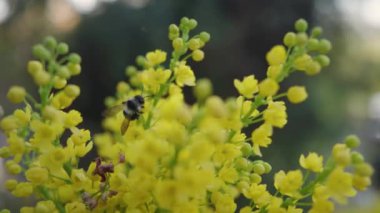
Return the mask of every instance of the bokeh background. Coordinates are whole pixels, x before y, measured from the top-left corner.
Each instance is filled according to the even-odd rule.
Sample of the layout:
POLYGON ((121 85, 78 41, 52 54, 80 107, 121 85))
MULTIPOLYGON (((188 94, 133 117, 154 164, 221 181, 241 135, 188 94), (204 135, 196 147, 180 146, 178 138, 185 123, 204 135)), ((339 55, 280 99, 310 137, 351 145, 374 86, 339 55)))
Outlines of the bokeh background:
MULTIPOLYGON (((26 72, 26 63, 31 57, 31 46, 40 41, 47 35, 53 35, 69 44, 72 50, 79 53, 83 60, 83 71, 80 77, 74 78, 74 83, 81 84, 82 94, 73 106, 82 112, 85 121, 83 125, 97 133, 101 131, 100 120, 104 106, 103 101, 105 97, 114 93, 116 83, 121 80, 125 80, 124 69, 129 64, 133 64, 137 55, 156 49, 170 50, 170 43, 167 38, 167 26, 171 23, 177 23, 182 16, 192 17, 198 20, 200 30, 205 30, 211 33, 212 39, 205 49, 206 57, 204 61, 194 65, 197 77, 207 77, 214 81, 214 93, 225 98, 237 94, 231 81, 252 73, 259 78, 264 76, 266 69, 265 54, 273 45, 281 43, 282 37, 287 31, 292 30, 294 21, 302 16, 312 24, 324 27, 324 36, 331 40, 334 46, 331 56, 332 64, 319 75, 311 78, 300 74, 292 76, 284 83, 283 88, 296 84, 305 84, 309 92, 309 98, 307 102, 289 107, 289 123, 284 129, 275 131, 274 143, 269 149, 264 151, 265 158, 273 165, 274 170, 295 168, 300 154, 313 150, 327 155, 331 145, 342 140, 349 133, 359 134, 363 144, 361 148, 367 158, 375 167, 380 168, 380 0, 374 0, 244 0, 51 0, 0 0, 0 104, 6 113, 10 113, 15 107, 4 98, 9 87, 14 84, 24 85, 32 94, 36 94, 36 89, 26 72)), ((379 200, 379 172, 373 178, 374 185, 368 192, 362 193, 350 203, 351 207, 340 209, 341 212, 380 212, 379 200)), ((20 203, 16 203, 1 184, 0 189, 0 209, 7 207, 17 211, 20 203)), ((4 181, 6 174, 0 163, 0 182, 4 181)), ((0 143, 4 144, 4 138, 0 136, 0 143)))

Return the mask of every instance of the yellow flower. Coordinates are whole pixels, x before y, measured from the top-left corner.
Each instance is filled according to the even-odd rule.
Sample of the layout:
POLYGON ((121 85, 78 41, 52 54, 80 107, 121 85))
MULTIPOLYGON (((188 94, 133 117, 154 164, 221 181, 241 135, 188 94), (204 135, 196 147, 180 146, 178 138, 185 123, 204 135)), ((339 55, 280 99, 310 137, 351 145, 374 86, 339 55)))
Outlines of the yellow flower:
POLYGON ((48 180, 48 173, 47 169, 40 167, 33 167, 29 169, 25 172, 26 179, 32 183, 37 184, 42 184, 48 180))
POLYGON ((349 148, 344 144, 335 144, 333 148, 332 153, 333 158, 337 164, 344 167, 345 166, 349 165, 351 162, 351 152, 349 148))
POLYGON ((265 122, 273 126, 280 128, 284 127, 287 122, 287 118, 286 109, 285 103, 281 101, 274 102, 270 101, 272 102, 269 102, 267 109, 265 110, 263 115, 265 122))
POLYGON ((313 200, 313 202, 312 207, 308 213, 330 213, 334 212, 335 208, 333 203, 331 201, 322 199, 316 199, 318 200, 313 200))
POLYGON ((83 119, 80 112, 76 110, 70 110, 66 115, 65 121, 64 121, 66 129, 67 128, 75 127, 83 121, 83 119))
POLYGON ((283 65, 281 64, 279 65, 273 65, 268 67, 267 72, 267 77, 272 79, 275 80, 278 78, 282 71, 283 67, 283 65))
POLYGON ((281 170, 281 171, 275 174, 275 180, 274 184, 276 189, 281 193, 292 197, 299 197, 300 195, 299 190, 301 187, 303 183, 303 176, 300 170, 293 170, 286 173, 285 172, 281 170))
POLYGON ((224 166, 219 172, 219 177, 224 181, 228 183, 234 183, 238 180, 239 176, 238 173, 234 167, 230 167, 224 166))
POLYGON ((244 191, 243 192, 243 193, 245 197, 250 199, 256 204, 260 207, 264 206, 270 202, 271 196, 269 192, 268 192, 265 184, 261 184, 253 183, 252 184, 248 190, 244 191))
POLYGON ((281 45, 277 45, 273 47, 272 47, 270 51, 266 54, 266 58, 269 65, 277 65, 284 64, 286 60, 287 55, 285 47, 281 45))
POLYGON ((67 203, 65 206, 65 210, 66 212, 75 213, 85 213, 90 212, 87 208, 85 204, 81 203, 82 202, 74 201, 76 202, 67 203))
POLYGON ((249 75, 251 76, 244 77, 243 81, 241 81, 237 79, 234 80, 234 85, 240 94, 247 98, 253 98, 254 93, 258 92, 258 82, 255 78, 254 75, 249 75))
POLYGON ((306 157, 302 154, 300 157, 299 162, 302 167, 308 170, 315 172, 321 172, 323 169, 323 156, 318 156, 316 153, 312 152, 313 153, 309 153, 309 155, 305 158, 306 157))
POLYGON ((356 191, 353 187, 353 178, 352 174, 344 172, 342 167, 336 167, 331 173, 328 177, 326 181, 326 185, 331 196, 338 202, 343 204, 347 202, 347 197, 352 197, 356 195, 356 191))
POLYGON ((174 69, 175 79, 178 86, 183 87, 184 85, 191 86, 195 86, 195 76, 192 69, 183 62, 180 62, 174 69))
POLYGON ((149 52, 146 54, 146 58, 148 62, 148 64, 152 67, 153 67, 166 61, 166 56, 167 56, 166 52, 165 52, 161 50, 156 50, 153 52, 149 52))
POLYGON ((39 201, 36 206, 35 208, 35 212, 47 213, 52 212, 57 212, 57 210, 53 201, 49 200, 45 200, 47 201, 39 201))
POLYGON ((259 94, 263 96, 264 97, 272 96, 276 94, 279 89, 279 85, 278 85, 277 81, 276 81, 271 78, 268 78, 259 83, 259 94))
POLYGON ((357 175, 354 175, 353 178, 353 186, 358 190, 363 191, 367 189, 367 187, 371 185, 371 178, 369 177, 357 175))
POLYGON ((24 98, 25 100, 26 93, 25 89, 23 87, 19 86, 12 86, 9 90, 7 94, 7 96, 8 100, 15 104, 23 102, 24 98))
POLYGON ((288 89, 287 94, 288 99, 290 102, 295 104, 303 102, 307 97, 308 95, 304 86, 293 86, 288 89))
POLYGON ((167 82, 167 81, 171 75, 171 71, 169 70, 165 70, 161 68, 159 68, 156 70, 153 69, 153 68, 149 68, 151 69, 146 70, 139 75, 139 77, 141 81, 146 89, 146 90, 150 91, 154 93, 157 93, 162 85, 167 82))
POLYGON ((27 182, 20 182, 22 183, 18 183, 16 187, 11 193, 16 197, 26 197, 32 194, 33 190, 33 187, 31 183, 27 182))
POLYGON ((217 192, 212 194, 211 201, 214 203, 215 207, 215 212, 218 213, 224 213, 235 212, 235 211, 237 207, 236 203, 234 202, 234 198, 226 194, 223 194, 219 192, 217 192))
POLYGON ((271 144, 272 140, 271 138, 273 130, 272 131, 272 126, 268 124, 262 124, 262 125, 253 131, 251 137, 255 154, 261 156, 261 155, 260 147, 267 147, 271 144))

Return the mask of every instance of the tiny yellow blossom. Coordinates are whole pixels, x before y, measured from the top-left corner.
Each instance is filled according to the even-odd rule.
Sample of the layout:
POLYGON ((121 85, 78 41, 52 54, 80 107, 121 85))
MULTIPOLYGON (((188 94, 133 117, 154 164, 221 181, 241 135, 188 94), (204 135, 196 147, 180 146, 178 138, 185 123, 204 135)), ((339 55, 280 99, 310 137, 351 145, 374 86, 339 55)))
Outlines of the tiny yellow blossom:
POLYGON ((153 67, 166 61, 166 56, 167 56, 166 52, 165 52, 161 50, 155 50, 154 52, 150 52, 146 54, 146 58, 149 64, 149 65, 153 67))
POLYGON ((346 166, 350 164, 351 162, 351 152, 349 148, 344 144, 337 144, 333 146, 332 154, 333 158, 338 165, 342 166, 346 166))
POLYGON ((357 175, 354 175, 353 178, 353 185, 355 188, 356 189, 362 191, 367 189, 367 187, 371 185, 371 178, 369 177, 357 175))
POLYGON ((272 47, 270 51, 266 54, 266 59, 269 65, 279 65, 285 63, 287 55, 285 47, 282 45, 277 45, 273 47, 272 47))
POLYGON ((25 89, 23 87, 19 86, 12 86, 9 90, 7 94, 7 96, 8 100, 15 104, 20 103, 25 99, 26 93, 25 89))
POLYGON ((271 125, 279 128, 283 128, 287 122, 287 118, 286 109, 285 103, 281 101, 276 101, 278 102, 271 102, 268 104, 268 108, 265 110, 263 115, 265 122, 271 125))
POLYGON ((32 183, 37 184, 41 184, 45 183, 48 179, 48 173, 47 169, 39 167, 33 167, 29 169, 25 172, 26 179, 32 183))
POLYGON ((70 110, 67 114, 65 120, 65 127, 69 128, 74 127, 81 123, 83 120, 83 119, 80 112, 76 110, 70 110))
POLYGON ((335 209, 334 205, 331 201, 327 200, 323 200, 317 199, 318 200, 313 200, 313 202, 312 207, 308 213, 333 213, 335 209))
POLYGON ((313 153, 309 153, 307 157, 306 157, 302 154, 299 159, 299 162, 302 167, 308 170, 315 172, 321 172, 323 169, 323 156, 318 156, 316 153, 312 152, 313 153))
POLYGON ((276 189, 283 194, 286 195, 293 197, 299 197, 300 195, 299 190, 301 187, 303 183, 303 176, 300 170, 293 170, 286 173, 285 172, 281 170, 281 171, 275 174, 275 180, 274 184, 276 189))
POLYGON ((242 81, 235 79, 234 81, 234 85, 240 94, 247 98, 252 98, 255 93, 258 92, 258 82, 255 78, 254 75, 252 75, 245 77, 242 81))
POLYGON ((195 86, 195 76, 192 69, 184 63, 181 62, 174 68, 174 72, 177 85, 181 87, 185 86, 183 85, 191 86, 195 86))
POLYGON ((33 192, 33 187, 31 183, 27 182, 20 182, 22 183, 18 183, 14 190, 13 189, 11 193, 16 197, 25 197, 30 196, 33 192))
POLYGON ((282 64, 278 65, 273 65, 268 67, 267 72, 267 77, 272 79, 275 80, 279 77, 280 73, 282 72, 283 66, 282 64))
POLYGON ((276 80, 274 80, 271 78, 266 78, 266 79, 261 82, 260 81, 259 88, 259 94, 263 96, 264 97, 272 96, 276 94, 277 93, 279 89, 279 85, 276 80))
POLYGON ((330 194, 336 201, 343 204, 347 202, 347 197, 352 197, 356 195, 356 191, 353 187, 353 177, 350 173, 344 172, 342 168, 340 167, 336 167, 331 173, 328 177, 326 181, 326 185, 330 194))
POLYGON ((307 97, 308 95, 304 86, 293 86, 288 89, 287 94, 288 99, 290 102, 295 104, 303 102, 307 97))
POLYGON ((269 192, 267 191, 267 187, 265 184, 261 184, 253 183, 252 184, 248 190, 244 192, 243 191, 244 196, 250 199, 256 204, 260 207, 264 206, 270 202, 271 196, 269 192))
POLYGON ((255 154, 256 154, 261 156, 260 147, 268 147, 268 145, 270 145, 272 141, 270 137, 271 137, 273 132, 272 127, 272 126, 268 124, 264 124, 262 125, 253 131, 251 137, 255 154))

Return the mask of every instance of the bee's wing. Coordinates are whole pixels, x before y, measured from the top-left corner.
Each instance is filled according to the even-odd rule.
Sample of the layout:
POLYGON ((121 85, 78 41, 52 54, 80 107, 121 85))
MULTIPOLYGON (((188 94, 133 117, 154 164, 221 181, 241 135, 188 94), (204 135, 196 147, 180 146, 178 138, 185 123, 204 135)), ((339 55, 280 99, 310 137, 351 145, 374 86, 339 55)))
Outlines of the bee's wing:
POLYGON ((124 109, 124 105, 122 103, 121 105, 117 105, 109 108, 107 109, 103 112, 103 116, 113 116, 115 115, 119 112, 124 109))
POLYGON ((121 130, 120 128, 122 135, 124 135, 127 130, 129 126, 130 120, 126 118, 125 118, 122 123, 121 126, 121 130))

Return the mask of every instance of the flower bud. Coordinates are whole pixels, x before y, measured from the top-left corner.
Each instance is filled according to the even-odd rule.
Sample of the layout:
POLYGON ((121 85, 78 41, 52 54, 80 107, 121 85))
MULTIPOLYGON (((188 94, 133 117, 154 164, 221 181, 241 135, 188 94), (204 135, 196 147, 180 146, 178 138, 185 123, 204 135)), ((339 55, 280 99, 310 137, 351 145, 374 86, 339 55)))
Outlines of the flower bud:
POLYGON ((269 163, 265 162, 263 163, 265 170, 265 172, 266 174, 271 172, 272 168, 272 167, 269 163))
POLYGON ((264 174, 265 172, 266 171, 264 165, 262 164, 264 163, 258 162, 257 161, 253 163, 253 169, 254 173, 256 173, 260 175, 264 174))
POLYGON ((188 25, 189 30, 195 29, 196 28, 198 24, 196 20, 194 19, 190 19, 187 25, 188 25))
POLYGON ((249 161, 245 158, 238 158, 235 162, 236 169, 240 170, 244 170, 244 171, 248 169, 249 161))
POLYGON ((19 86, 12 86, 9 90, 7 94, 7 97, 9 101, 15 104, 23 102, 24 98, 25 100, 26 93, 25 89, 23 87, 19 86))
POLYGON ((321 39, 319 43, 319 48, 318 48, 321 54, 322 53, 324 54, 329 52, 332 48, 331 42, 329 40, 325 39, 321 39))
POLYGON ((360 164, 364 162, 364 158, 363 155, 358 152, 352 152, 351 155, 351 159, 353 164, 360 164))
POLYGON ((57 42, 55 38, 51 36, 47 36, 44 40, 43 42, 45 46, 49 48, 49 49, 53 49, 57 46, 57 42))
POLYGON ((66 86, 64 90, 65 94, 70 97, 74 97, 74 98, 79 96, 80 94, 80 87, 76 85, 70 84, 66 86))
POLYGON ((253 183, 257 183, 257 184, 261 183, 262 179, 263 178, 259 175, 255 173, 252 173, 250 177, 250 178, 252 182, 253 183))
POLYGON ((29 168, 25 173, 25 175, 26 179, 32 183, 37 184, 42 184, 47 181, 49 176, 48 175, 48 170, 44 168, 40 167, 31 167, 33 168, 29 168))
POLYGON ((346 166, 350 164, 351 162, 351 156, 350 149, 344 144, 336 144, 333 148, 332 152, 332 156, 336 163, 341 166, 346 166))
POLYGON ((27 182, 20 182, 22 183, 18 183, 16 187, 11 193, 16 197, 26 197, 32 194, 33 192, 33 187, 31 183, 27 182))
POLYGON ((295 104, 303 102, 307 97, 308 96, 306 90, 304 86, 293 86, 289 88, 287 94, 288 99, 290 102, 295 104))
POLYGON ((172 34, 178 34, 179 33, 179 29, 177 25, 173 24, 170 24, 169 27, 169 33, 172 34))
POLYGON ((32 75, 32 76, 39 71, 42 71, 43 69, 43 64, 42 66, 41 62, 37 61, 29 61, 27 67, 28 73, 32 75))
POLYGON ((308 28, 308 24, 306 20, 302 19, 298 19, 295 23, 295 29, 299 32, 306 32, 307 28, 308 28))
POLYGON ((81 63, 81 58, 79 54, 75 53, 71 53, 69 56, 69 59, 68 59, 70 63, 77 64, 81 63))
POLYGON ((366 163, 360 163, 362 164, 355 165, 355 174, 357 174, 361 176, 369 177, 373 175, 374 171, 373 167, 370 164, 366 163))
POLYGON ((43 86, 49 83, 50 79, 50 74, 45 71, 41 70, 37 72, 36 72, 34 76, 33 77, 35 83, 39 86, 43 86))
POLYGON ((350 135, 345 138, 345 143, 347 146, 347 147, 351 148, 355 148, 359 146, 360 144, 361 143, 359 138, 355 135, 350 135))
POLYGON ((183 39, 181 38, 177 38, 172 41, 172 45, 174 49, 174 50, 178 51, 183 48, 184 44, 183 39))
POLYGON ((324 30, 320 27, 315 27, 313 28, 311 33, 312 37, 317 37, 321 35, 323 31, 324 30))
POLYGON ((71 74, 69 69, 65 66, 61 66, 63 67, 58 68, 57 73, 58 76, 64 79, 66 79, 70 78, 71 74))
POLYGON ((180 28, 182 28, 183 29, 188 27, 188 24, 190 20, 188 19, 190 18, 184 17, 182 19, 181 17, 180 24, 180 28))
POLYGON ((318 50, 319 46, 319 42, 318 40, 314 38, 310 38, 307 42, 307 48, 311 51, 318 50))
POLYGON ((81 72, 81 68, 80 64, 76 64, 70 63, 67 65, 67 67, 71 75, 76 76, 74 75, 79 75, 81 72))
POLYGON ((321 69, 321 65, 316 61, 309 61, 311 62, 307 64, 305 71, 307 75, 315 75, 319 73, 320 73, 321 69))
POLYGON ((210 34, 206 32, 201 32, 199 35, 200 40, 206 43, 207 42, 210 40, 210 34))
POLYGON ((198 102, 202 102, 202 101, 206 100, 206 98, 212 95, 213 91, 211 80, 203 78, 205 79, 201 79, 197 80, 196 84, 193 90, 193 93, 198 102))
POLYGON ((279 84, 274 80, 270 78, 267 78, 260 82, 259 87, 259 94, 263 96, 263 97, 267 97, 275 95, 278 92, 279 88, 279 84))
POLYGON ((241 151, 244 157, 248 157, 252 155, 253 154, 253 150, 251 145, 248 143, 244 143, 241 147, 241 151))
POLYGON ((353 177, 352 183, 355 188, 362 191, 367 189, 367 187, 371 185, 371 179, 370 177, 355 175, 353 177))
POLYGON ((0 147, 0 158, 7 158, 11 156, 10 150, 8 146, 2 146, 4 147, 0 147))
POLYGON ((308 41, 308 37, 306 33, 300 32, 302 33, 297 33, 296 36, 296 43, 299 45, 305 45, 307 42, 308 41))
POLYGON ((321 54, 322 55, 318 55, 315 59, 321 66, 325 67, 329 65, 330 63, 330 58, 328 56, 321 54))
POLYGON ((189 49, 194 50, 199 49, 200 47, 200 39, 195 38, 195 39, 193 38, 192 40, 191 38, 188 44, 189 49))
POLYGON ((66 79, 65 79, 55 76, 53 79, 54 84, 54 88, 57 89, 61 89, 66 86, 67 82, 66 79))
POLYGON ((195 61, 202 61, 204 58, 204 53, 203 51, 198 49, 199 50, 194 50, 192 54, 192 59, 195 61))
POLYGON ((137 68, 134 66, 127 66, 125 70, 125 72, 126 76, 130 77, 135 75, 137 72, 137 68))
POLYGON ((286 33, 283 39, 283 42, 286 46, 291 47, 295 45, 296 45, 297 40, 296 39, 296 34, 293 32, 290 32, 286 33))
POLYGON ((22 167, 18 164, 12 160, 8 160, 5 165, 6 165, 6 167, 9 173, 14 175, 18 174, 22 171, 22 167))
POLYGON ((62 42, 58 44, 57 50, 58 54, 62 54, 60 55, 67 54, 69 51, 69 47, 66 43, 62 42))
POLYGON ((39 44, 33 47, 33 55, 38 58, 43 60, 47 60, 51 58, 51 54, 49 50, 48 50, 43 46, 39 44))
POLYGON ((17 186, 18 182, 17 180, 13 179, 8 179, 7 181, 6 179, 5 186, 5 187, 8 191, 12 191, 17 186))

